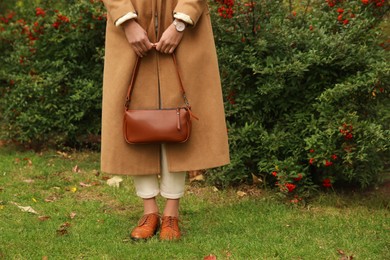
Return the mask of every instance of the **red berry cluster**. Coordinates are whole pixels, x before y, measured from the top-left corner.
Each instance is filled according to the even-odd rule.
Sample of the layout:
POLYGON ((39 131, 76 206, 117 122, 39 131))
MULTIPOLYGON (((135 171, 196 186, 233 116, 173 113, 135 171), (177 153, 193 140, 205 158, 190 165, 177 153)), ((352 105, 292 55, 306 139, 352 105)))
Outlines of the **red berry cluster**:
POLYGON ((323 187, 330 188, 332 185, 332 183, 330 179, 328 178, 324 178, 326 179, 323 179, 322 185, 323 187))
POLYGON ((343 135, 345 140, 349 140, 353 138, 353 126, 348 124, 344 123, 341 129, 339 130, 342 135, 343 135))
POLYGON ((377 7, 381 7, 384 6, 385 2, 385 0, 361 0, 361 1, 364 5, 368 5, 372 3, 377 7))
MULTIPOLYGON (((51 25, 56 29, 57 29, 64 23, 69 23, 70 21, 70 20, 67 16, 60 14, 58 14, 57 17, 56 21, 51 25)), ((54 12, 58 12, 57 10, 54 12)))
POLYGON ((233 16, 234 12, 233 8, 234 4, 234 0, 214 0, 221 5, 218 9, 218 13, 220 17, 227 19, 231 19, 233 16))
POLYGON ((343 1, 341 0, 326 0, 327 4, 328 2, 329 7, 334 7, 337 3, 341 3, 343 1))

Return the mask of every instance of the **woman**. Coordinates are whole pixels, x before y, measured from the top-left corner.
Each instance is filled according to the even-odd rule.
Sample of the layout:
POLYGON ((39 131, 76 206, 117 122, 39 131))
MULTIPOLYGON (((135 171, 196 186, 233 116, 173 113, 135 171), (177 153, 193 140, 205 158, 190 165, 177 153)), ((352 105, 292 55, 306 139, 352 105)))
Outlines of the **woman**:
POLYGON ((221 166, 229 163, 229 155, 225 119, 217 60, 208 7, 205 0, 103 0, 108 12, 108 19, 106 33, 106 49, 103 88, 102 140, 101 163, 102 171, 114 174, 133 175, 137 195, 143 199, 144 215, 131 233, 131 238, 135 240, 151 238, 158 231, 161 221, 160 240, 175 240, 180 238, 180 230, 178 226, 179 200, 183 195, 186 171, 196 170, 221 166), (174 51, 185 89, 194 114, 199 117, 199 121, 193 122, 191 137, 185 144, 166 144, 130 145, 125 142, 122 132, 122 125, 125 96, 137 56, 142 57, 132 96, 132 108, 142 109, 178 107, 183 102, 172 57, 174 51), (155 197, 160 193, 167 200, 161 219, 155 197), (159 184, 158 175, 162 178, 159 184))

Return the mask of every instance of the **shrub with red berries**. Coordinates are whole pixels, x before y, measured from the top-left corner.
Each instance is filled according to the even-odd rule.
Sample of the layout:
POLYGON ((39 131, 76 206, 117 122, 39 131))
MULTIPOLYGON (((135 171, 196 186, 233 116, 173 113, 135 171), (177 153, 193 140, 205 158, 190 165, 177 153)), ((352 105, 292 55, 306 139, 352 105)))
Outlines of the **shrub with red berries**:
POLYGON ((105 11, 101 1, 81 1, 69 3, 63 2, 56 4, 51 1, 39 1, 40 5, 36 5, 36 1, 26 1, 21 6, 8 1, 0 5, 0 30, 0 61, 2 65, 0 69, 0 105, 1 125, 0 132, 1 136, 37 149, 47 146, 79 145, 91 136, 99 134, 100 124, 100 119, 89 115, 100 113, 101 83, 101 73, 103 65, 103 55, 105 23, 105 11))
POLYGON ((297 203, 310 196, 317 190, 325 190, 346 183, 351 183, 366 187, 380 181, 385 166, 389 164, 390 116, 390 79, 389 50, 386 33, 382 31, 385 16, 389 14, 389 6, 382 0, 334 0, 312 1, 296 1, 240 0, 230 1, 214 0, 211 11, 225 96, 225 108, 230 139, 231 165, 212 171, 208 178, 215 184, 223 186, 251 180, 252 174, 262 177, 267 184, 281 192, 292 202, 297 203))

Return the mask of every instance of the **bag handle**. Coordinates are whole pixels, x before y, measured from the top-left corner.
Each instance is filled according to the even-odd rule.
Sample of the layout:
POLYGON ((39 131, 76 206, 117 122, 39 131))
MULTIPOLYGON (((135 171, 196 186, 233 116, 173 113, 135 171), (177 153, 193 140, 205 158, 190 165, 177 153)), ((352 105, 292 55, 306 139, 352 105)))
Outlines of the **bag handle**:
MULTIPOLYGON (((134 88, 135 80, 136 80, 139 68, 140 60, 141 58, 137 56, 136 63, 133 69, 132 77, 128 88, 125 105, 126 110, 128 110, 131 100, 132 93, 134 88)), ((186 96, 186 95, 182 81, 177 63, 175 54, 173 53, 172 52, 172 57, 173 61, 177 74, 184 102, 187 108, 191 109, 191 107, 186 96)))

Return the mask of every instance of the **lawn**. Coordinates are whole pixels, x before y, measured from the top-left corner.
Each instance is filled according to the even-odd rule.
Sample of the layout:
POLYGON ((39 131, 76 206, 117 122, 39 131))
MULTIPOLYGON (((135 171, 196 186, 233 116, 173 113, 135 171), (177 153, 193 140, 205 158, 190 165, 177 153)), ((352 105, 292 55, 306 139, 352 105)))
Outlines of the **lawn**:
MULTIPOLYGON (((142 213, 142 203, 134 194, 131 178, 122 176, 123 180, 118 188, 107 185, 107 179, 113 177, 99 172, 99 153, 87 152, 68 153, 53 151, 37 153, 2 146, 0 150, 0 259, 201 259, 211 254, 220 259, 390 259, 390 229, 389 192, 385 190, 343 193, 332 191, 321 194, 304 207, 296 207, 279 202, 272 192, 246 186, 220 191, 200 183, 188 183, 181 207, 181 223, 183 238, 177 242, 161 242, 156 237, 146 242, 132 242, 129 238, 129 232, 142 213), (31 206, 38 214, 22 211, 25 206, 31 206), (236 191, 245 191, 244 196, 236 191)), ((158 201, 163 206, 163 199, 158 201)))

